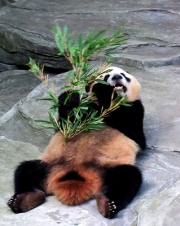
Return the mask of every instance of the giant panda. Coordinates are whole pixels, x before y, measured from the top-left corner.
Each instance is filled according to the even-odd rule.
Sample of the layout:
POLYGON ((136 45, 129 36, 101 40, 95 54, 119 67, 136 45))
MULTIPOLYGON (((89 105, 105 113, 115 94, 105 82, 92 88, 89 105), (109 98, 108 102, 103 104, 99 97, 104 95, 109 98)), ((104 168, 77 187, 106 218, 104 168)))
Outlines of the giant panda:
MULTIPOLYGON (((111 67, 104 73, 103 78, 109 85, 95 82, 86 88, 88 94, 93 92, 96 97, 93 107, 97 109, 108 108, 110 104, 112 93, 120 92, 122 96, 126 96, 130 106, 121 106, 104 118, 104 128, 97 131, 83 132, 72 138, 65 144, 65 140, 61 132, 57 132, 52 138, 44 153, 36 160, 22 162, 16 169, 14 175, 14 187, 15 193, 9 201, 8 204, 14 213, 26 212, 43 203, 47 195, 54 195, 63 203, 67 205, 78 205, 90 199, 96 199, 98 211, 106 218, 113 218, 117 213, 128 205, 136 195, 142 183, 142 174, 135 164, 137 154, 146 147, 146 143, 143 128, 144 108, 140 99, 140 84, 135 77, 120 68, 115 67, 111 67)), ((64 100, 67 96, 69 92, 65 92, 59 96, 59 119, 67 117, 68 110, 79 105, 79 93, 74 93, 65 105, 64 100)))

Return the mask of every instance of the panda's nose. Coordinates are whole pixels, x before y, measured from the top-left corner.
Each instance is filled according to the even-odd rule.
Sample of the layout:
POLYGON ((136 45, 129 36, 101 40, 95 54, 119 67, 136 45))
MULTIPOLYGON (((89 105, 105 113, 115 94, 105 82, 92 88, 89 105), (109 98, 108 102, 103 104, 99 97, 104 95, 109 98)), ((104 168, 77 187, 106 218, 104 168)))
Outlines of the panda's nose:
POLYGON ((123 78, 122 77, 121 75, 114 75, 112 79, 112 80, 116 80, 116 81, 123 78))

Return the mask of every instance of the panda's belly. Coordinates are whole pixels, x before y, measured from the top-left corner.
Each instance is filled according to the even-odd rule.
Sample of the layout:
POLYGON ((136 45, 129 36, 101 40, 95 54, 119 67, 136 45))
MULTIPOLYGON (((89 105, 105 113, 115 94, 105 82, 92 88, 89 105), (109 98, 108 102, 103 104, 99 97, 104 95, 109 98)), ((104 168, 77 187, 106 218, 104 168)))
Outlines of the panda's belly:
POLYGON ((81 165, 87 162, 93 162, 98 164, 102 166, 102 165, 113 166, 119 164, 134 164, 135 157, 139 149, 137 144, 132 140, 128 138, 121 133, 115 129, 106 126, 104 129, 97 131, 83 132, 70 140, 65 144, 64 139, 61 133, 59 132, 53 137, 50 143, 44 153, 41 157, 42 160, 52 164, 64 163, 64 164, 68 163, 70 165, 81 165))
MULTIPOLYGON (((92 131, 89 135, 89 137, 87 133, 83 138, 83 142, 85 143, 84 148, 82 151, 84 153, 84 157, 81 162, 94 162, 100 165, 101 166, 105 165, 106 166, 114 166, 118 164, 134 164, 136 155, 139 149, 137 144, 132 140, 127 137, 123 134, 116 130, 109 127, 106 127, 106 129, 99 131, 92 131)), ((79 149, 81 149, 81 146, 79 146, 79 149)), ((81 155, 81 153, 78 154, 81 155)), ((77 157, 80 158, 80 156, 77 157)))

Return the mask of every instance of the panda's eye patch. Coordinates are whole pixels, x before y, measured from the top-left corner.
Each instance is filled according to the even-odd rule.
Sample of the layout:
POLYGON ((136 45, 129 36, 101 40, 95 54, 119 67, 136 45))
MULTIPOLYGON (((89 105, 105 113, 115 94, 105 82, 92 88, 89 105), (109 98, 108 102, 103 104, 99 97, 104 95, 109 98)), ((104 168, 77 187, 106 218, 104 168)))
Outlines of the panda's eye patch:
POLYGON ((108 73, 104 78, 104 81, 107 81, 110 76, 108 73))
POLYGON ((127 76, 123 73, 120 74, 125 78, 127 82, 130 82, 132 80, 130 78, 126 77, 127 76))

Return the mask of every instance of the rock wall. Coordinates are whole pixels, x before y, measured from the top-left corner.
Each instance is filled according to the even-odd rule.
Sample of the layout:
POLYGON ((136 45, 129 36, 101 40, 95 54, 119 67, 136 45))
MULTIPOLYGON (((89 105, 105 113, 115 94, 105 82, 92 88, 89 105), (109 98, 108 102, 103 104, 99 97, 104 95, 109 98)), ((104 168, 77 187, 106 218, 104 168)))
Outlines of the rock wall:
MULTIPOLYGON (((54 0, 50 1, 46 0, 31 1, 23 0, 0 0, 0 71, 5 71, 0 73, 0 170, 1 174, 0 199, 0 224, 8 226, 54 225, 68 226, 72 225, 85 226, 95 225, 100 226, 113 226, 117 225, 130 226, 178 226, 180 219, 179 211, 180 177, 180 107, 179 103, 180 99, 180 30, 179 26, 180 12, 180 0, 154 0, 150 1, 146 0, 135 1, 131 0, 96 1, 92 0, 81 1, 77 0, 60 1, 54 0), (13 171, 20 161, 37 158, 44 149, 53 133, 41 127, 34 119, 46 119, 49 103, 43 103, 36 99, 47 96, 47 88, 26 70, 18 70, 27 63, 30 56, 50 69, 50 73, 54 69, 67 70, 71 68, 68 62, 62 57, 54 56, 57 51, 51 29, 57 23, 62 27, 66 24, 75 36, 81 33, 85 36, 93 27, 97 31, 105 28, 110 33, 122 27, 125 33, 129 35, 129 40, 122 46, 118 47, 119 54, 115 55, 113 65, 122 67, 136 76, 142 85, 142 98, 145 108, 145 120, 144 127, 148 145, 147 150, 138 158, 137 165, 142 169, 144 180, 143 185, 138 195, 126 209, 120 212, 115 219, 111 220, 104 219, 98 212, 94 199, 80 206, 72 207, 64 206, 53 197, 49 197, 46 203, 27 213, 14 215, 8 208, 6 203, 13 193, 13 171)), ((67 83, 66 74, 60 74, 51 78, 55 85, 56 92, 61 93, 60 88, 67 83)), ((91 64, 98 66, 103 59, 103 55, 99 55, 91 64)))

